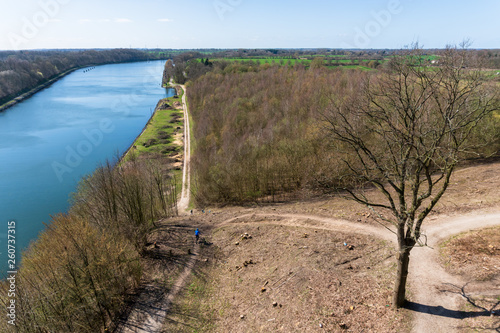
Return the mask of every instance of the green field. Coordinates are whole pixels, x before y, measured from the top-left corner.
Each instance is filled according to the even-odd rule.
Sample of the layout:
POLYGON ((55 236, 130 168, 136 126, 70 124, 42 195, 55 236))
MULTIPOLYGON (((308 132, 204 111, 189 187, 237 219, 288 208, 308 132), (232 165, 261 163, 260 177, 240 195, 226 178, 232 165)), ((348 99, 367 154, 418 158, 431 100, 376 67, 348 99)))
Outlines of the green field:
MULTIPOLYGON (((176 110, 172 108, 165 109, 163 108, 158 108, 143 133, 137 138, 131 150, 137 156, 145 153, 156 154, 168 154, 174 151, 177 151, 182 148, 174 144, 174 137, 183 127, 183 115, 182 110, 176 110)), ((180 97, 177 98, 171 97, 166 99, 162 100, 170 105, 177 101, 181 101, 180 97)))
MULTIPOLYGON (((159 107, 156 111, 142 134, 137 138, 129 152, 125 155, 124 160, 133 158, 137 158, 142 155, 161 155, 166 156, 179 154, 183 157, 183 148, 182 144, 175 143, 175 135, 182 135, 184 123, 183 118, 183 113, 182 109, 167 108, 167 109, 159 107)), ((182 189, 182 168, 175 168, 170 171, 175 180, 176 190, 179 196, 182 189)), ((172 106, 174 102, 181 102, 182 94, 176 98, 172 97, 161 100, 166 103, 172 106)))
MULTIPOLYGON (((287 57, 241 57, 219 58, 214 58, 209 61, 219 61, 223 60, 231 62, 236 62, 245 63, 252 62, 261 64, 272 64, 289 65, 293 66, 298 63, 308 67, 311 65, 312 60, 306 59, 304 55, 303 57, 296 59, 291 59, 287 57)), ((333 57, 325 58, 324 62, 325 66, 332 68, 337 67, 346 64, 341 68, 359 68, 367 70, 372 68, 367 67, 368 63, 372 60, 365 60, 339 59, 347 56, 336 56, 334 60, 333 57)), ((203 59, 198 59, 199 62, 203 59)))
MULTIPOLYGON (((231 61, 246 62, 250 61, 257 62, 260 64, 270 63, 268 64, 276 63, 280 64, 282 62, 285 64, 289 64, 294 65, 298 62, 303 64, 307 66, 309 65, 311 61, 309 60, 296 59, 284 58, 253 58, 247 57, 249 58, 221 58, 224 60, 231 61)), ((219 59, 214 59, 217 60, 219 59)))
MULTIPOLYGON (((367 71, 376 70, 374 69, 369 67, 358 65, 348 65, 344 66, 340 66, 340 68, 345 69, 357 69, 367 71)), ((330 68, 339 68, 339 66, 327 66, 330 68)))

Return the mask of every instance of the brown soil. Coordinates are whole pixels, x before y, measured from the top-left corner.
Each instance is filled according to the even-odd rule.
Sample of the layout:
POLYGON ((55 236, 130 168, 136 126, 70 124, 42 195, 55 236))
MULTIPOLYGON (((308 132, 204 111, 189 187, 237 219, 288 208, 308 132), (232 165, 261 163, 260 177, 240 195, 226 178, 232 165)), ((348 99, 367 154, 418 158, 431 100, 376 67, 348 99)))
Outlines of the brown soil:
POLYGON ((475 281, 490 281, 496 279, 500 279, 500 227, 496 227, 483 230, 473 231, 458 235, 443 243, 441 253, 444 266, 453 274, 460 275, 468 280, 475 281))
POLYGON ((141 282, 141 286, 135 295, 131 295, 127 308, 124 312, 114 332, 119 333, 142 332, 155 332, 154 325, 150 321, 161 315, 164 319, 168 306, 165 301, 169 294, 175 287, 175 282, 192 258, 194 234, 194 230, 190 227, 190 223, 181 220, 176 223, 163 224, 148 238, 149 244, 143 256, 142 263, 144 272, 141 282))
POLYGON ((409 328, 409 314, 407 310, 395 311, 389 306, 394 274, 394 258, 391 244, 371 237, 321 229, 281 225, 281 221, 270 221, 262 220, 255 222, 248 218, 216 229, 211 236, 211 258, 199 274, 209 278, 204 281, 195 278, 182 299, 178 299, 164 328, 164 332, 189 332, 193 331, 214 332, 363 332, 407 332, 409 328))
MULTIPOLYGON (((324 197, 303 198, 291 203, 217 209, 217 214, 200 214, 197 222, 215 230, 210 251, 202 248, 202 255, 210 256, 210 262, 202 265, 183 297, 177 300, 164 328, 166 332, 199 330, 217 332, 225 331, 244 332, 281 330, 285 332, 319 331, 388 332, 428 329, 438 322, 444 322, 434 331, 441 332, 460 330, 453 320, 465 323, 460 317, 471 313, 478 325, 487 326, 490 319, 477 311, 451 311, 454 307, 444 295, 456 295, 464 308, 466 300, 455 287, 446 289, 446 285, 459 286, 463 280, 446 277, 438 266, 425 267, 425 262, 436 259, 431 248, 416 249, 412 263, 414 271, 410 273, 410 299, 416 301, 415 307, 396 313, 388 307, 393 282, 391 276, 394 272, 394 256, 381 264, 346 272, 334 269, 331 265, 345 254, 328 247, 329 241, 343 244, 342 238, 354 238, 365 246, 356 248, 360 254, 359 262, 374 260, 369 254, 368 244, 377 244, 357 233, 364 231, 385 239, 393 239, 394 235, 381 227, 371 212, 353 202, 334 197, 324 197), (297 272, 297 267, 306 267, 285 283, 286 291, 268 289, 262 294, 260 290, 267 280, 269 284, 297 272), (234 245, 238 237, 246 232, 255 237, 247 244, 234 245), (338 223, 339 218, 353 222, 353 225, 343 224, 335 229, 343 232, 332 232, 329 223, 338 223), (363 299, 363 292, 372 300, 354 304, 354 311, 350 312, 350 299, 363 299), (423 325, 415 325, 412 330, 408 324, 413 312, 423 325), (335 281, 340 281, 349 293, 328 286, 335 286, 335 281), (286 230, 286 241, 281 241, 280 230, 286 230), (244 266, 243 262, 251 260, 257 264, 244 266), (302 239, 304 233, 315 236, 302 239), (340 280, 342 276, 348 276, 347 282, 340 280), (423 292, 427 293, 425 297, 416 297, 423 292), (273 301, 278 303, 277 309, 272 306, 273 301), (316 229, 320 234, 311 232, 311 228, 316 229), (317 216, 308 221, 307 216, 317 216), (307 245, 309 250, 299 248, 307 245), (279 266, 281 270, 273 272, 279 266)), ((433 242, 463 230, 480 227, 482 222, 473 220, 475 215, 486 214, 500 206, 500 197, 497 190, 500 185, 500 163, 494 163, 465 168, 456 172, 449 190, 424 226, 433 242), (454 220, 463 215, 467 219, 459 222, 455 228, 454 220)), ((483 285, 483 295, 491 291, 491 284, 483 285)))
POLYGON ((468 232, 455 236, 441 244, 441 263, 450 273, 461 276, 469 283, 455 292, 463 294, 463 311, 481 310, 491 314, 479 317, 465 319, 462 328, 462 332, 495 331, 500 329, 500 317, 490 315, 494 313, 500 314, 500 227, 468 232))

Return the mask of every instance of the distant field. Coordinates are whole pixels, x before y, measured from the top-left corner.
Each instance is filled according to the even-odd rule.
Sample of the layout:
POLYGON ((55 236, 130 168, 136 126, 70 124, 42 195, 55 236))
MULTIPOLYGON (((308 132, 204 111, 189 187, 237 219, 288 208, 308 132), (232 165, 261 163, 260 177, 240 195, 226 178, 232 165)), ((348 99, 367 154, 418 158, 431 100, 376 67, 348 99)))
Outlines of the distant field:
POLYGON ((277 58, 223 58, 224 60, 231 61, 238 61, 240 62, 245 61, 249 61, 251 60, 255 62, 259 62, 260 64, 269 63, 273 63, 273 61, 276 63, 281 63, 283 60, 284 64, 286 64, 290 63, 293 65, 298 62, 304 64, 304 65, 308 65, 312 62, 310 60, 302 59, 277 58))
MULTIPOLYGON (((306 55, 302 57, 297 59, 293 59, 286 57, 240 57, 222 58, 218 58, 210 59, 210 61, 217 61, 224 60, 232 62, 248 62, 250 61, 257 62, 262 65, 267 63, 270 64, 274 63, 278 64, 287 65, 291 65, 293 66, 298 63, 303 65, 307 67, 311 65, 312 60, 306 59, 306 55)), ((328 58, 330 59, 325 58, 324 63, 326 67, 333 68, 337 67, 340 65, 345 65, 341 68, 356 68, 364 70, 369 70, 373 69, 363 65, 367 65, 371 60, 362 60, 346 59, 344 58, 348 56, 332 56, 328 58), (344 59, 338 59, 343 57, 344 59), (331 58, 335 57, 335 59, 331 58)), ((198 59, 199 62, 203 59, 198 59)))
MULTIPOLYGON (((370 71, 375 69, 369 67, 358 65, 348 65, 346 66, 341 66, 341 68, 346 69, 358 69, 366 71, 370 71)), ((339 66, 327 66, 330 68, 336 68, 339 66)))

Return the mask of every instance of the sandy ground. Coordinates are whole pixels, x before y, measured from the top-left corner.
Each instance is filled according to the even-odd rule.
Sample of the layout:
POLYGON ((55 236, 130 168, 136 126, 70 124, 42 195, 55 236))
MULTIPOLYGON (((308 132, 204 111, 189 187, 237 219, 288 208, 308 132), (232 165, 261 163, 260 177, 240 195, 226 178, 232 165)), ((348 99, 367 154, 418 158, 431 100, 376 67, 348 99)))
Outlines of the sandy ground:
POLYGON ((186 99, 187 91, 185 85, 180 85, 184 91, 182 99, 184 114, 184 159, 182 188, 181 197, 178 204, 178 209, 181 214, 185 212, 188 209, 190 197, 190 134, 190 130, 189 117, 187 107, 186 99))
MULTIPOLYGON (((438 255, 438 244, 453 235, 472 230, 486 228, 500 224, 500 211, 476 211, 460 217, 450 217, 437 220, 435 224, 427 227, 426 232, 428 239, 428 247, 416 248, 412 251, 411 258, 409 281, 413 295, 409 308, 416 312, 413 332, 458 332, 463 325, 462 320, 469 317, 482 316, 490 317, 490 313, 486 313, 479 309, 468 311, 463 311, 464 297, 458 292, 470 282, 459 276, 451 275, 440 265, 438 255)), ((496 292, 500 297, 500 289, 497 285, 496 292)))

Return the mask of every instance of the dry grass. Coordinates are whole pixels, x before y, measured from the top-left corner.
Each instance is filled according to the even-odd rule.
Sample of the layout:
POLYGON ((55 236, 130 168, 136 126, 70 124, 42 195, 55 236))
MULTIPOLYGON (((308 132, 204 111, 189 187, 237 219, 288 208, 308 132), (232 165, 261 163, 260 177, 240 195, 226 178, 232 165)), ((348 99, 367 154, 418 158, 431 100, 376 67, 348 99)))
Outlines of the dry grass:
POLYGON ((469 311, 475 311, 482 310, 486 312, 490 312, 494 311, 499 315, 495 316, 483 316, 465 319, 462 329, 463 332, 481 332, 496 331, 500 330, 500 294, 500 227, 496 227, 477 231, 473 231, 458 235, 446 241, 441 244, 441 257, 442 263, 450 273, 462 276, 465 280, 470 282, 462 289, 463 294, 467 295, 468 299, 464 299, 463 309, 469 311))
POLYGON ((490 281, 500 277, 500 227, 468 232, 454 237, 442 244, 441 252, 445 267, 453 274, 462 276, 469 281, 490 281))
POLYGON ((410 319, 407 310, 393 311, 390 306, 394 270, 391 246, 372 238, 323 230, 282 226, 264 222, 226 226, 213 231, 210 263, 197 273, 183 298, 179 299, 165 327, 165 332, 317 332, 407 332, 410 319), (241 239, 246 232, 252 239, 241 239))
MULTIPOLYGON (((217 214, 198 214, 184 224, 202 227, 202 235, 207 235, 211 245, 202 245, 202 255, 183 294, 176 299, 164 328, 164 332, 322 332, 409 332, 411 323, 410 313, 405 310, 397 312, 389 307, 395 270, 390 245, 366 237, 317 229, 283 226, 288 221, 239 220, 239 224, 221 226, 221 222, 239 215, 252 213, 293 214, 308 214, 346 219, 360 223, 374 224, 373 216, 367 216, 368 211, 353 202, 333 197, 302 198, 296 201, 282 204, 216 209, 217 214), (351 251, 343 246, 344 242, 356 246, 351 251), (251 235, 252 239, 240 240, 243 233, 251 235)), ((426 223, 432 224, 438 214, 452 216, 478 209, 500 207, 500 197, 497 190, 500 186, 500 162, 464 168, 455 174, 450 188, 426 223)), ((447 256, 448 266, 456 274, 471 274, 469 279, 493 279, 485 285, 482 281, 480 289, 468 285, 466 292, 473 291, 475 304, 484 307, 491 306, 491 301, 500 300, 490 293, 499 285, 498 279, 477 268, 498 266, 498 228, 484 233, 473 233, 464 238, 457 237, 458 244, 446 248, 454 253, 447 256), (463 270, 464 251, 469 254, 467 263, 471 265, 463 270)), ((498 328, 498 318, 480 317, 464 319, 465 331, 489 327, 498 328)))

